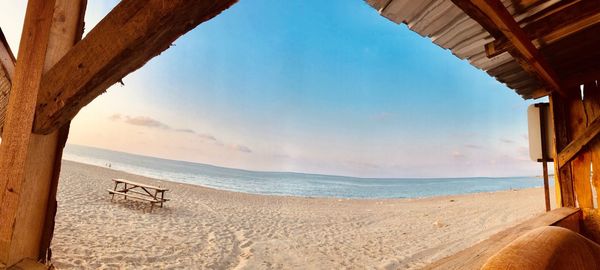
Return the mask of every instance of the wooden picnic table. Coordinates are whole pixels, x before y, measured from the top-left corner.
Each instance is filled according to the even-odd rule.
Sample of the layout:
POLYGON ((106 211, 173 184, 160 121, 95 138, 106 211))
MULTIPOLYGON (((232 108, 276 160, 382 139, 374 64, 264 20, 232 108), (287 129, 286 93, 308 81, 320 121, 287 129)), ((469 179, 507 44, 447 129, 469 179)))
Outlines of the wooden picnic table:
POLYGON ((124 179, 111 179, 114 183, 114 189, 106 189, 112 196, 111 200, 113 200, 115 195, 122 195, 126 200, 128 197, 136 199, 147 201, 151 203, 151 207, 150 211, 152 211, 155 204, 159 204, 162 209, 164 201, 165 202, 169 200, 164 198, 164 193, 169 189, 164 188, 140 183, 124 179))

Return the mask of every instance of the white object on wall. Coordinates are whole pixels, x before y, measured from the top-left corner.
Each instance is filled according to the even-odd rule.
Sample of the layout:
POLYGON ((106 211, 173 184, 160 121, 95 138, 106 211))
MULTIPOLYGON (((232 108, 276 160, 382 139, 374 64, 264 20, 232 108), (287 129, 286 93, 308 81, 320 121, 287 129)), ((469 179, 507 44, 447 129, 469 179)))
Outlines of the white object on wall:
POLYGON ((542 161, 544 154, 547 159, 553 159, 555 155, 554 150, 553 129, 553 123, 550 110, 548 103, 539 103, 537 104, 533 104, 529 106, 527 111, 528 117, 528 125, 529 151, 531 160, 538 162, 542 161), (545 147, 544 152, 542 152, 542 136, 545 136, 545 147), (542 122, 545 122, 544 127, 541 126, 542 122), (540 118, 540 113, 544 114, 540 118), (541 134, 544 129, 545 134, 541 134))

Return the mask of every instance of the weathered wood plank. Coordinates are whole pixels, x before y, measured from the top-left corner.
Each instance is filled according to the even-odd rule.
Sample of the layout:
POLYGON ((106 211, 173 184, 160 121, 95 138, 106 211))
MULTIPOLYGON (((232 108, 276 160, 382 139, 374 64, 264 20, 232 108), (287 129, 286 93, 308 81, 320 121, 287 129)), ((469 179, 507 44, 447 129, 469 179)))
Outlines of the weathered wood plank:
MULTIPOLYGON (((543 44, 549 44, 590 27, 600 22, 600 1, 564 1, 558 3, 554 10, 546 11, 547 15, 534 21, 529 23, 523 27, 524 31, 536 47, 540 47, 543 44)), ((514 48, 511 42, 504 38, 499 38, 485 45, 487 56, 491 58, 508 51, 514 48)))
POLYGON ((582 214, 583 214, 581 222, 582 226, 582 234, 588 238, 598 243, 600 242, 600 209, 595 209, 587 208, 582 210, 582 214))
POLYGON ((80 42, 44 76, 41 85, 43 95, 37 109, 34 127, 34 133, 46 134, 72 119, 81 108, 86 105, 112 85, 140 67, 169 47, 175 39, 194 28, 199 24, 214 17, 238 0, 214 0, 198 1, 176 0, 169 1, 157 0, 123 0, 80 42))
MULTIPOLYGON (((557 92, 568 97, 568 93, 564 91, 555 72, 540 53, 504 6, 500 0, 451 0, 472 18, 482 25, 489 33, 489 29, 496 29, 502 33, 512 44, 515 49, 510 52, 511 54, 524 69, 537 77, 547 86, 549 90, 557 92)), ((495 37, 493 33, 491 33, 495 37)))
MULTIPOLYGON (((47 166, 47 170, 42 174, 32 176, 39 179, 47 179, 49 184, 47 192, 48 196, 45 213, 39 217, 44 217, 43 226, 39 249, 38 260, 45 262, 51 259, 50 245, 53 237, 57 204, 56 197, 62 159, 63 150, 69 135, 70 121, 56 131, 46 136, 38 135, 33 136, 34 141, 44 141, 37 150, 40 152, 47 152, 45 159, 40 161, 47 166)), ((45 70, 48 70, 58 62, 75 44, 81 40, 84 29, 84 17, 87 4, 87 0, 57 0, 54 15, 54 22, 51 29, 51 33, 46 57, 45 70)), ((38 93, 38 105, 40 95, 38 93)))
POLYGON ((16 62, 14 55, 0 27, 0 68, 2 68, 11 80, 14 74, 16 62))
MULTIPOLYGON (((594 82, 592 83, 586 83, 584 86, 584 102, 588 116, 595 119, 600 119, 600 87, 594 82)), ((596 192, 600 192, 600 139, 594 139, 589 142, 588 145, 589 152, 591 153, 592 167, 593 172, 592 175, 592 186, 596 192)), ((597 196, 596 201, 596 206, 600 206, 600 196, 597 196)), ((592 128, 593 124, 588 128, 588 129, 592 128)))
POLYGON ((15 62, 15 58, 1 29, 0 30, 0 129, 1 131, 4 122, 10 91, 12 78, 14 74, 15 62))
MULTIPOLYGON (((446 270, 455 269, 480 269, 483 264, 492 256, 515 239, 527 232, 539 227, 551 225, 559 225, 560 221, 567 219, 573 215, 578 216, 574 219, 580 220, 581 210, 573 208, 559 208, 553 210, 506 230, 492 236, 488 239, 481 242, 469 248, 459 252, 454 255, 442 259, 424 268, 427 269, 442 269, 446 270)), ((571 224, 570 221, 562 224, 571 224)))
POLYGON ((1 67, 0 70, 0 137, 2 132, 1 132, 5 117, 11 86, 12 85, 8 75, 1 67))
MULTIPOLYGON (((566 122, 567 117, 566 108, 566 103, 562 97, 555 94, 551 94, 549 99, 550 103, 550 107, 552 114, 554 130, 554 139, 555 153, 560 153, 569 142, 569 133, 566 122)), ((561 167, 558 162, 554 162, 555 172, 555 178, 556 200, 559 205, 565 207, 575 207, 575 195, 573 191, 573 186, 571 170, 571 164, 569 163, 561 167)))
POLYGON ((600 118, 595 118, 592 122, 581 135, 567 145, 557 156, 557 162, 562 165, 566 164, 570 161, 588 145, 591 141, 595 139, 600 132, 600 118))
MULTIPOLYGON (((593 197, 591 187, 591 153, 585 149, 581 150, 571 162, 572 171, 573 185, 577 200, 580 208, 593 208, 593 197)), ((588 125, 588 116, 586 112, 581 91, 572 90, 573 94, 573 97, 567 99, 568 117, 567 125, 569 129, 570 138, 578 138, 582 136, 586 133, 586 129, 588 125)))
MULTIPOLYGON (((22 251, 21 247, 15 247, 14 230, 17 226, 18 216, 29 209, 19 209, 21 202, 22 187, 25 181, 25 166, 27 162, 29 146, 31 139, 31 131, 39 86, 41 80, 54 8, 55 1, 33 0, 28 2, 23 31, 19 51, 19 61, 16 66, 11 93, 9 99, 3 133, 3 140, 0 146, 0 261, 6 265, 12 265, 24 257, 35 257, 38 253, 18 254, 22 251)), ((27 245, 26 242, 18 245, 27 245)))
POLYGON ((45 4, 43 18, 36 14, 30 15, 29 6, 23 33, 21 44, 28 42, 35 42, 19 49, 28 53, 31 48, 38 49, 34 63, 24 68, 20 67, 27 58, 20 58, 15 75, 15 86, 16 88, 20 72, 26 73, 25 80, 33 80, 33 84, 22 90, 27 91, 25 101, 29 109, 13 108, 13 95, 21 96, 15 87, 9 101, 9 109, 7 115, 4 140, 0 146, 0 153, 12 153, 4 148, 5 144, 12 146, 10 150, 26 156, 18 156, 17 160, 10 160, 11 156, 0 155, 0 167, 5 175, 0 175, 0 182, 6 182, 6 176, 19 178, 9 178, 7 188, 11 194, 5 195, 0 201, 3 207, 7 205, 11 206, 1 210, 0 223, 3 237, 0 248, 7 255, 1 259, 9 265, 26 257, 44 261, 51 237, 54 217, 56 184, 58 180, 62 152, 68 131, 68 125, 46 136, 36 135, 31 133, 42 73, 50 69, 73 45, 76 39, 80 39, 82 28, 82 11, 86 1, 76 0, 62 0, 50 1, 36 0, 30 2, 30 6, 42 6, 41 1, 45 4), (11 127, 16 114, 20 117, 20 125, 18 131, 11 127), (45 27, 43 34, 35 32, 31 27, 45 27), (34 31, 33 39, 28 41, 29 31, 34 31), (37 43, 46 44, 43 50, 36 47, 37 43), (28 19, 42 25, 26 24, 28 19), (35 74, 32 78, 32 68, 35 74))

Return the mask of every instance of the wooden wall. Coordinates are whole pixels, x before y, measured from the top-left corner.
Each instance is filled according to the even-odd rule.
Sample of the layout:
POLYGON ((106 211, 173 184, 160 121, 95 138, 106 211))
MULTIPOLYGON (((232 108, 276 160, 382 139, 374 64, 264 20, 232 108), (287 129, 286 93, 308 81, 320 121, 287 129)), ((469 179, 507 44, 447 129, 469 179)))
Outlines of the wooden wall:
POLYGON ((569 97, 559 96, 555 94, 550 97, 550 102, 554 120, 555 132, 555 149, 558 154, 555 164, 555 174, 557 198, 557 202, 564 206, 587 208, 594 208, 599 205, 593 194, 600 189, 600 141, 594 138, 598 133, 598 124, 594 120, 600 116, 600 88, 595 81, 583 85, 580 89, 569 89, 573 95, 569 97), (595 166, 597 173, 592 173, 595 166))

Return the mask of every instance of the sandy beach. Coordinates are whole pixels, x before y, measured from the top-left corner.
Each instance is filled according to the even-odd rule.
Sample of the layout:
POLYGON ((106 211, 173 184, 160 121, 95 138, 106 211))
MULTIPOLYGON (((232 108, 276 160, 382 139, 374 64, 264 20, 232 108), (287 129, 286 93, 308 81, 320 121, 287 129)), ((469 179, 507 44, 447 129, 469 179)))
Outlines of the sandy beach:
POLYGON ((56 219, 56 229, 52 247, 54 265, 60 269, 79 269, 83 268, 104 269, 373 269, 418 269, 430 262, 452 254, 476 243, 503 229, 544 212, 543 192, 542 188, 417 199, 400 199, 366 200, 328 198, 310 198, 256 195, 218 190, 197 186, 157 180, 99 167, 64 161, 58 195, 59 208, 56 219), (111 178, 122 178, 169 188, 167 198, 172 199, 163 207, 148 213, 149 203, 118 200, 112 203, 105 189, 111 187, 111 178))

